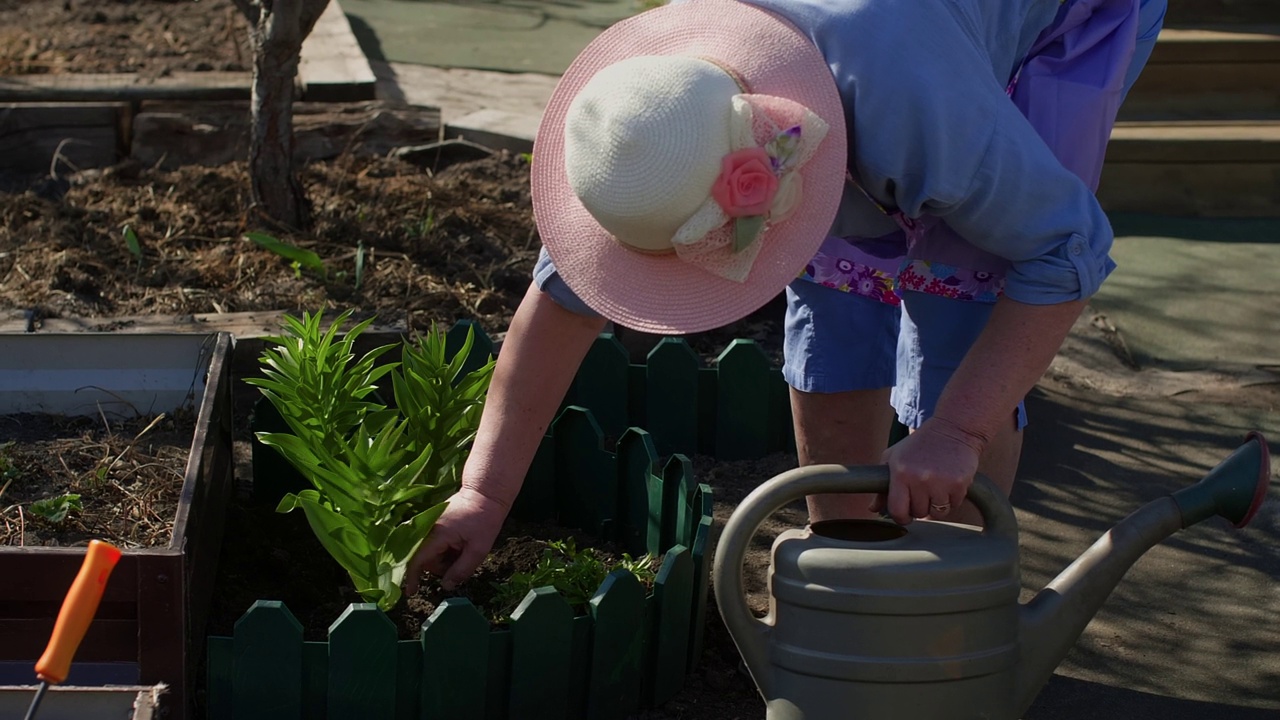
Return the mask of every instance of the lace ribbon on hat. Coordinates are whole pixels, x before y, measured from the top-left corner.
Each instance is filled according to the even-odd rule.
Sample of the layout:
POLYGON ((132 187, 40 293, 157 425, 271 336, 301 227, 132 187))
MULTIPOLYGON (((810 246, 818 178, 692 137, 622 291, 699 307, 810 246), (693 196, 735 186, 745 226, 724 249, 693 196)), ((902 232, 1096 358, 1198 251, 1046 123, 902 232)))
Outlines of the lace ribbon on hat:
POLYGON ((801 167, 811 158, 828 131, 828 123, 799 103, 781 97, 756 94, 739 94, 732 97, 731 130, 731 152, 723 158, 721 171, 709 197, 677 231, 672 241, 680 259, 735 282, 745 281, 772 227, 786 220, 799 206, 803 191, 801 167))

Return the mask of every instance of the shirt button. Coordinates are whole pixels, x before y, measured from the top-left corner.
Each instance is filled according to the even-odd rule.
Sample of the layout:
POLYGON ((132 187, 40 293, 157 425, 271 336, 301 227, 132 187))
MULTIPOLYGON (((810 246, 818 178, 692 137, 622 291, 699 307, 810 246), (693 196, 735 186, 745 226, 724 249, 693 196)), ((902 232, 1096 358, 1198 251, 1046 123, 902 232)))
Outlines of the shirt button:
POLYGON ((1083 251, 1083 245, 1080 243, 1073 243, 1070 248, 1070 253, 1077 256, 1081 255, 1083 251))

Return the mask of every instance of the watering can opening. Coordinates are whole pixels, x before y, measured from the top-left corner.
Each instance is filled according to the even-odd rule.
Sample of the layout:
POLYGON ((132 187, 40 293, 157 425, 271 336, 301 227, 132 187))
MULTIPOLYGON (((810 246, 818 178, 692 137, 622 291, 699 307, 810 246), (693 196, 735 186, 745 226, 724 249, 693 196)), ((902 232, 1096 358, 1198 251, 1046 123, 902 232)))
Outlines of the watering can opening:
POLYGON ((866 542, 886 542, 904 537, 909 532, 906 528, 890 522, 866 519, 841 519, 815 522, 809 526, 813 534, 837 541, 865 543, 866 542))

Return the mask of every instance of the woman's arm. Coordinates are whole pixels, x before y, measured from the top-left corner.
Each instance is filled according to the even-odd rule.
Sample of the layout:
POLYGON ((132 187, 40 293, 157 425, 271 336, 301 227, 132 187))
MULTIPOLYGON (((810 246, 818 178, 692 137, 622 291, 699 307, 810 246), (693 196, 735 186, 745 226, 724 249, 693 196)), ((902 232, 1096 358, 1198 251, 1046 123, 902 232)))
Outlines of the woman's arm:
POLYGON ((470 577, 489 551, 518 493, 538 447, 588 350, 603 329, 606 321, 569 311, 532 283, 517 311, 500 350, 477 435, 462 475, 462 485, 407 568, 404 587, 409 594, 416 592, 423 570, 439 577, 447 590, 470 577))

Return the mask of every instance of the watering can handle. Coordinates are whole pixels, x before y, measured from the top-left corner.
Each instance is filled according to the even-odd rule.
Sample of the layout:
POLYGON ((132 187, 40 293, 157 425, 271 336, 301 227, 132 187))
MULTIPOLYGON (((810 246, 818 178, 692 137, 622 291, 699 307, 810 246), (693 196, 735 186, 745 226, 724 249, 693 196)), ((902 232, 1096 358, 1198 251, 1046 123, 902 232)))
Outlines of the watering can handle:
MULTIPOLYGON (((801 467, 780 474, 762 484, 742 501, 729 519, 718 542, 713 565, 713 581, 717 604, 757 686, 766 699, 773 698, 767 656, 768 638, 772 625, 753 616, 746 602, 742 579, 742 565, 751 540, 761 523, 778 510, 793 501, 809 495, 840 493, 880 493, 888 491, 890 478, 888 466, 847 466, 830 464, 801 467)), ((967 498, 978 508, 984 520, 984 534, 1017 541, 1017 522, 1011 506, 1003 492, 980 473, 968 490, 967 498)))

